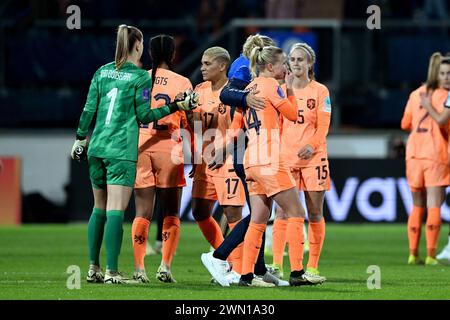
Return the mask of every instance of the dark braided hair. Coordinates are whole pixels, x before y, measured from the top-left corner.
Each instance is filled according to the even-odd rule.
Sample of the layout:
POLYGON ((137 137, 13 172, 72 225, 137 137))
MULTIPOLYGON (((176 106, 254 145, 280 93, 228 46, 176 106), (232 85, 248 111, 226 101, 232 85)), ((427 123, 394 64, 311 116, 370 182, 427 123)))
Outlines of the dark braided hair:
POLYGON ((173 66, 172 62, 175 50, 175 42, 174 38, 168 35, 161 34, 163 35, 158 35, 150 39, 150 53, 152 60, 152 76, 151 74, 152 82, 152 87, 150 91, 152 90, 155 79, 156 72, 161 63, 165 62, 169 66, 169 70, 173 70, 173 66))

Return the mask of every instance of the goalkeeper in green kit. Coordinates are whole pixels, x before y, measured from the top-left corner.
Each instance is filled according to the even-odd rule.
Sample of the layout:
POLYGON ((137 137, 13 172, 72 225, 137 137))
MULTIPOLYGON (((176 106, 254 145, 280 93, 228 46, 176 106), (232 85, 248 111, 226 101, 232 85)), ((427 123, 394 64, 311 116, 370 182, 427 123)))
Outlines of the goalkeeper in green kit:
POLYGON ((124 212, 129 202, 135 181, 139 131, 138 121, 145 124, 158 120, 178 110, 190 110, 196 108, 198 101, 197 93, 185 92, 183 98, 160 108, 150 109, 150 98, 151 79, 148 72, 137 67, 143 51, 143 36, 140 30, 132 26, 120 25, 117 32, 117 39, 115 61, 100 67, 95 73, 90 86, 86 104, 82 113, 71 154, 72 158, 80 161, 87 156, 90 179, 93 187, 94 207, 88 225, 88 240, 90 265, 87 277, 87 282, 96 282, 118 284, 131 282, 118 273, 118 261, 123 235, 122 227, 124 212), (105 276, 100 269, 99 257, 103 235, 105 239, 107 260, 105 276), (97 117, 94 130, 88 147, 86 136, 95 113, 97 117))

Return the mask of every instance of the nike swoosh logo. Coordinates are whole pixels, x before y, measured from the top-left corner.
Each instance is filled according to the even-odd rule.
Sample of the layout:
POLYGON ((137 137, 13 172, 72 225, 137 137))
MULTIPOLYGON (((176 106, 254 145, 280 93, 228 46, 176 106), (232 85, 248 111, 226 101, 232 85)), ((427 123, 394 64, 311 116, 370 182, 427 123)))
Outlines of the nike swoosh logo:
POLYGON ((227 195, 227 199, 232 199, 236 197, 237 196, 230 196, 232 197, 228 196, 227 195))

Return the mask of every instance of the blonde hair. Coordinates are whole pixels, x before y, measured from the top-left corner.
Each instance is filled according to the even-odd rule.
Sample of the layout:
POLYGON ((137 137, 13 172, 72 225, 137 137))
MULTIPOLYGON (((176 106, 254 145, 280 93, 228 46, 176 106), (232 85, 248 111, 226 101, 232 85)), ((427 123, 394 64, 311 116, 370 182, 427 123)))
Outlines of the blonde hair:
POLYGON ((436 90, 439 86, 439 77, 438 79, 440 65, 441 63, 442 57, 441 53, 437 52, 436 52, 431 55, 431 56, 429 60, 428 73, 427 75, 426 86, 427 91, 432 91, 436 90))
POLYGON ((270 37, 258 34, 254 35, 250 35, 246 40, 243 46, 243 55, 247 58, 249 59, 252 51, 255 47, 275 46, 275 43, 270 37))
POLYGON ((116 50, 115 55, 115 59, 116 69, 119 70, 126 61, 136 42, 137 41, 142 41, 143 35, 141 31, 135 27, 123 24, 118 27, 117 32, 116 50))
POLYGON ((225 49, 221 47, 217 46, 209 48, 208 49, 204 51, 203 55, 206 55, 211 57, 215 60, 219 60, 221 62, 225 63, 227 67, 228 67, 231 61, 231 58, 228 51, 225 49))
POLYGON ((312 80, 316 79, 315 78, 314 69, 314 65, 316 61, 316 55, 314 50, 308 44, 304 43, 296 43, 294 44, 293 44, 290 50, 289 54, 290 56, 293 52, 293 51, 298 49, 302 50, 307 53, 308 59, 308 60, 311 64, 311 66, 309 70, 308 71, 308 77, 312 80))
POLYGON ((250 69, 253 77, 256 77, 261 70, 264 70, 266 65, 270 63, 274 65, 277 61, 277 56, 284 53, 281 48, 274 46, 266 46, 264 47, 256 47, 251 51, 250 58, 250 69))

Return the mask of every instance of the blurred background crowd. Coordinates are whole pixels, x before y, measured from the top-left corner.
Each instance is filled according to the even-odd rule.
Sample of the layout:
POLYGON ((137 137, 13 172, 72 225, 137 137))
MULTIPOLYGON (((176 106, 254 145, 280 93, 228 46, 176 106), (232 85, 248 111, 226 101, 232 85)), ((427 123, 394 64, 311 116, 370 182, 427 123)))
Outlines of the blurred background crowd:
MULTIPOLYGON (((147 40, 155 34, 166 33, 175 35, 177 42, 176 71, 190 77, 193 83, 200 82, 198 69, 202 46, 220 45, 228 49, 232 57, 236 57, 246 36, 252 33, 285 32, 300 35, 306 32, 314 37, 318 54, 317 74, 320 81, 328 84, 333 92, 334 105, 339 107, 339 112, 333 119, 333 132, 345 129, 389 128, 397 129, 408 93, 425 79, 428 57, 434 51, 444 51, 449 48, 449 0, 409 0, 405 1, 385 0, 374 1, 362 0, 187 0, 183 1, 129 0, 82 0, 78 1, 60 0, 16 0, 3 2, 0 6, 0 104, 2 108, 1 127, 51 127, 74 128, 85 98, 91 76, 98 67, 114 57, 114 28, 122 22, 137 26, 142 29, 147 40), (269 21, 291 19, 314 19, 324 23, 318 26, 305 24, 283 27, 262 26, 247 19, 245 26, 230 26, 235 18, 262 19, 269 21), (366 29, 367 7, 372 4, 380 5, 382 19, 380 31, 366 29), (65 25, 67 7, 74 4, 81 8, 81 30, 68 30, 65 25), (14 103, 14 108, 7 107, 14 103)), ((149 68, 151 61, 149 55, 143 55, 143 68, 149 68)))

